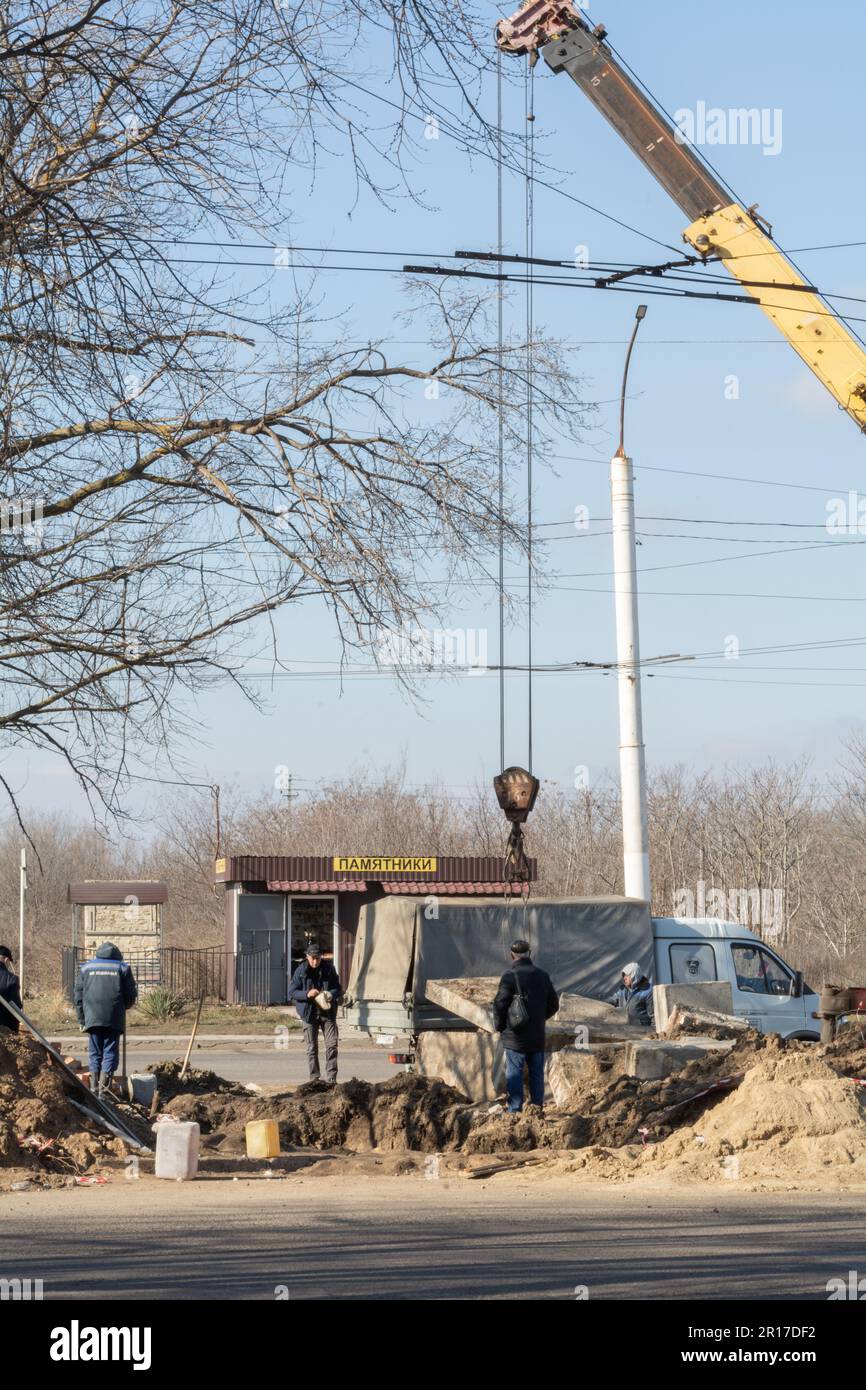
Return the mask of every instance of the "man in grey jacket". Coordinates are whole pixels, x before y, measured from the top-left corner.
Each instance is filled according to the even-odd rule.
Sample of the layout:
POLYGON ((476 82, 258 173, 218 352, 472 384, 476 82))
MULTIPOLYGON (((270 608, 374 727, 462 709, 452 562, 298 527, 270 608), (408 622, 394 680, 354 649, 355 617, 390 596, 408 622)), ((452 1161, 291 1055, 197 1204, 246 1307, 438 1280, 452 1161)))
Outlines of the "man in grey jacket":
POLYGON ((101 1095, 108 1090, 119 1065, 119 1045, 125 1026, 126 1012, 137 1000, 137 986, 130 966, 124 962, 119 948, 107 941, 96 950, 95 957, 81 966, 74 990, 74 1001, 80 1026, 89 1034, 89 1067, 91 1088, 101 1095))
POLYGON ((630 962, 623 968, 621 986, 608 1001, 617 1007, 627 1010, 628 1023, 649 1028, 653 1026, 653 987, 651 982, 641 969, 637 962, 630 962))

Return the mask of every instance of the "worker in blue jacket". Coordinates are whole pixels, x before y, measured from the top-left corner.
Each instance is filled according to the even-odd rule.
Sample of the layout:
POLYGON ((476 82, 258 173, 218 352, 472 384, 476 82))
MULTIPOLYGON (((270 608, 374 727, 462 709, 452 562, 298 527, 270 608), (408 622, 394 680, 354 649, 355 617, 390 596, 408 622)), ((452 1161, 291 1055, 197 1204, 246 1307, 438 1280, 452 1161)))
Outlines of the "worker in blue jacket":
POLYGON ((131 967, 124 962, 120 949, 108 941, 98 948, 94 958, 81 964, 75 986, 74 1001, 80 1026, 89 1034, 89 1065, 91 1088, 100 1095, 107 1091, 119 1066, 120 1039, 125 1027, 126 1011, 136 1003, 137 987, 131 967))
POLYGON ((320 1080, 320 1070, 318 1039, 321 1030, 325 1041, 326 1081, 332 1085, 336 1083, 338 1066, 338 1029, 336 1019, 336 1008, 342 997, 342 988, 333 962, 324 959, 318 944, 311 942, 306 947, 305 959, 294 972, 289 988, 289 999, 295 1003, 298 1015, 303 1023, 310 1079, 320 1080))
MULTIPOLYGON (((0 998, 7 1000, 21 1010, 23 1009, 19 977, 14 973, 12 953, 8 946, 0 945, 0 998)), ((0 1008, 0 1027, 16 1033, 20 1030, 17 1018, 4 1008, 0 1008)))

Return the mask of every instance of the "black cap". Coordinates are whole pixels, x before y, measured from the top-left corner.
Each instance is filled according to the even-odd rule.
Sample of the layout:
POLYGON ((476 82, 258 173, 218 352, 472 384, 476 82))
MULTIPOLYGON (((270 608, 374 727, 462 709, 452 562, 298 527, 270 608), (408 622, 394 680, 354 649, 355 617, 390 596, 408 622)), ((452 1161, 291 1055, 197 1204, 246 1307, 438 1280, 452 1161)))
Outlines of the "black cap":
POLYGON ((322 953, 318 943, 314 942, 308 942, 305 947, 305 954, 308 956, 320 956, 322 953))
POLYGON ((512 943, 511 948, 512 955, 529 955, 531 950, 529 943, 521 938, 512 943))

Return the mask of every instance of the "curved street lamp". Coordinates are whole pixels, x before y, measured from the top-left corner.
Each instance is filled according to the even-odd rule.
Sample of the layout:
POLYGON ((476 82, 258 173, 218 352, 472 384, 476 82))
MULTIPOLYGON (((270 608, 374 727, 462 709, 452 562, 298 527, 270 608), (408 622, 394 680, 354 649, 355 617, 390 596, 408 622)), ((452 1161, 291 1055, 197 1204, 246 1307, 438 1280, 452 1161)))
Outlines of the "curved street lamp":
POLYGON ((633 464, 625 451, 625 416, 628 375, 638 331, 647 311, 647 305, 639 305, 626 357, 620 404, 620 436, 619 447, 611 462, 611 485, 614 589, 615 594, 620 745, 619 749, 623 839, 624 890, 627 896, 650 902, 649 846, 646 799, 646 773, 642 723, 636 558, 633 464))

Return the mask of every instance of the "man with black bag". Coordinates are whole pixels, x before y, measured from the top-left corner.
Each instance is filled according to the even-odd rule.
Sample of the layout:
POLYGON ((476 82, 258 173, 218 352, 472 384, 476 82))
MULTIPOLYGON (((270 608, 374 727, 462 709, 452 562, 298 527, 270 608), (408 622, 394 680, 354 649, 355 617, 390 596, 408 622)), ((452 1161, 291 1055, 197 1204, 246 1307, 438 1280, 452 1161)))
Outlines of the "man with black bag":
POLYGON ((506 1061, 506 1085, 509 1112, 515 1113, 522 1110, 524 1097, 524 1066, 528 1072, 531 1104, 543 1106, 544 1095, 545 1024, 559 1009, 559 998, 548 974, 532 963, 529 942, 518 940, 511 945, 511 968, 502 975, 493 1006, 496 1029, 502 1036, 506 1061))

